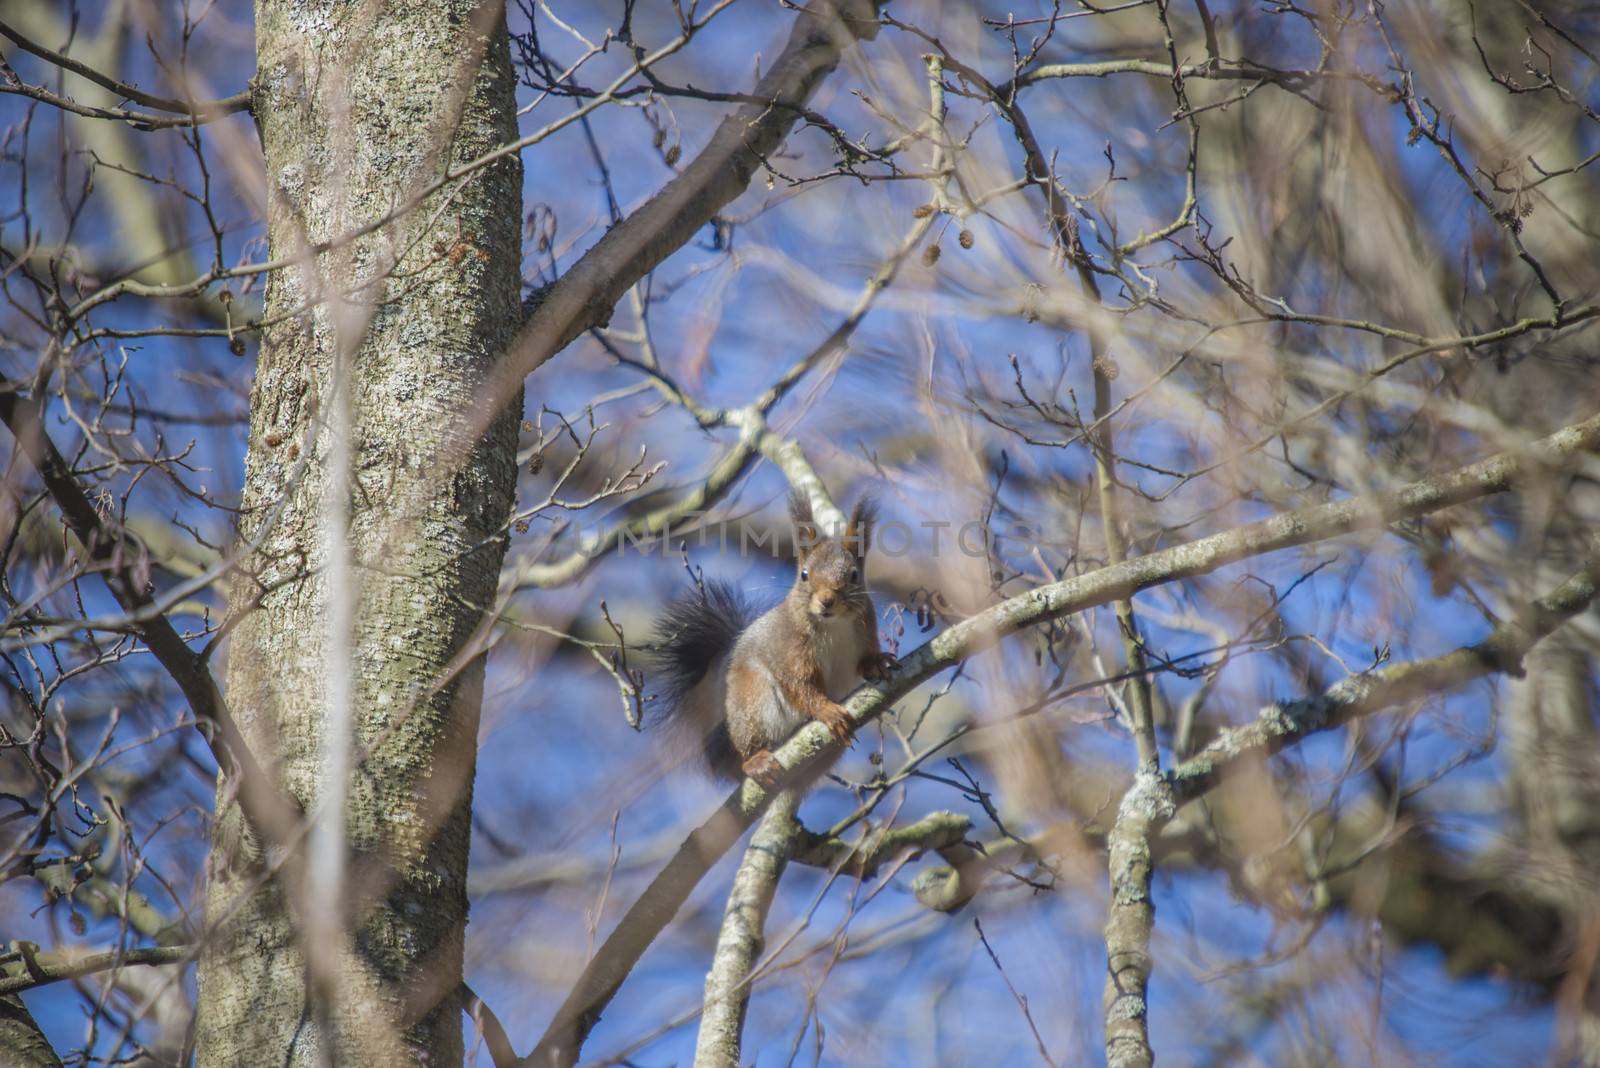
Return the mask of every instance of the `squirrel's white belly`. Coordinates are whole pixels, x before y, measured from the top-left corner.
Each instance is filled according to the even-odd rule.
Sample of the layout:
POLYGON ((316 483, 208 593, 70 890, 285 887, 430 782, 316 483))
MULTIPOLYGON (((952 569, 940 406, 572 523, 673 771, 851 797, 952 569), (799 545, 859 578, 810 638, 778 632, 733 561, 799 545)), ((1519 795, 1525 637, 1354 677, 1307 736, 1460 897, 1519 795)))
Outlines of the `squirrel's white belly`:
MULTIPOLYGON (((823 622, 816 631, 816 653, 823 678, 823 690, 829 699, 838 701, 852 691, 859 682, 857 671, 863 653, 857 622, 846 615, 837 619, 823 622)), ((766 738, 784 739, 810 719, 801 710, 790 705, 776 681, 772 678, 768 698, 757 707, 756 713, 760 718, 762 732, 766 738)))
POLYGON ((818 654, 824 680, 824 691, 831 700, 839 701, 856 687, 859 681, 857 671, 862 655, 857 620, 846 615, 824 622, 818 629, 818 654))

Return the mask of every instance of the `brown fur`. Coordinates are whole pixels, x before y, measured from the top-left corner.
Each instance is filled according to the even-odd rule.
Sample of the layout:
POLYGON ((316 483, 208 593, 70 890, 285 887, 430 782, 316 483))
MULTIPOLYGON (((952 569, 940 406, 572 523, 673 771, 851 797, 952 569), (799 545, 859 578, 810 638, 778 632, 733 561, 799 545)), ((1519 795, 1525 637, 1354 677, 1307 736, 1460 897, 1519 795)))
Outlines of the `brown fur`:
POLYGON ((839 739, 850 739, 854 727, 839 701, 864 678, 880 674, 894 660, 879 651, 876 617, 865 583, 864 565, 874 518, 870 501, 858 502, 843 538, 822 537, 804 500, 797 497, 790 503, 797 534, 796 580, 785 600, 753 622, 737 639, 727 670, 726 710, 729 735, 744 773, 770 785, 779 770, 770 753, 809 718, 823 723, 839 739))

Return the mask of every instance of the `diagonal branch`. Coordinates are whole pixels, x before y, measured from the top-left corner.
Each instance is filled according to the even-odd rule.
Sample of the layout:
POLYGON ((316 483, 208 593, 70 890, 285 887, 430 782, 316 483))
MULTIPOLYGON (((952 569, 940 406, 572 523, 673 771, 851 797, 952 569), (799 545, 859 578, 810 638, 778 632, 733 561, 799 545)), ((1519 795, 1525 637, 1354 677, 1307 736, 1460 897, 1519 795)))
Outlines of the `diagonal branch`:
POLYGON ((13 382, 0 374, 0 418, 42 478, 47 492, 60 510, 69 528, 100 571, 115 600, 132 616, 132 629, 180 688, 196 718, 196 725, 219 764, 239 786, 239 801, 252 826, 270 840, 283 841, 300 822, 301 812, 286 795, 277 790, 251 753, 204 658, 188 646, 163 613, 149 611, 155 603, 135 569, 141 549, 121 525, 96 510, 44 430, 42 405, 35 399, 19 395, 13 382))
POLYGON ((150 947, 130 947, 94 953, 74 953, 61 952, 39 955, 23 950, 22 963, 12 969, 16 974, 4 974, 0 969, 0 998, 41 986, 134 965, 162 965, 189 962, 199 950, 195 944, 183 944, 150 947))
POLYGON ((1480 642, 1431 658, 1398 664, 1347 677, 1317 696, 1266 707, 1251 723, 1224 731, 1202 751, 1166 774, 1140 773, 1122 800, 1109 839, 1112 908, 1106 929, 1108 972, 1105 1002, 1106 1063, 1114 1068, 1145 1068, 1155 1062, 1149 1038, 1147 989, 1152 966, 1149 945, 1153 915, 1150 899, 1152 837, 1175 815, 1180 805, 1204 795, 1241 762, 1263 759, 1307 737, 1407 701, 1448 691, 1491 674, 1519 674, 1522 659, 1537 642, 1595 602, 1600 574, 1599 556, 1550 594, 1534 603, 1522 618, 1502 625, 1480 642))
MULTIPOLYGON (((608 323, 614 306, 628 289, 689 241, 727 205, 744 192, 767 158, 781 146, 819 85, 837 67, 846 48, 859 39, 872 39, 877 33, 876 0, 813 0, 797 12, 796 24, 784 48, 753 92, 759 102, 742 105, 718 125, 706 147, 651 199, 610 230, 556 281, 535 295, 519 335, 480 391, 479 402, 470 410, 463 442, 475 442, 525 377, 589 329, 608 323)), ((444 458, 447 468, 456 461, 452 456, 444 458)))
POLYGON ((707 871, 743 834, 767 803, 767 793, 748 780, 684 841, 666 865, 639 896, 584 969, 533 1052, 519 1063, 520 1068, 556 1068, 575 1064, 585 1039, 642 954, 671 920, 707 871))
POLYGON ((758 826, 732 883, 705 988, 704 1002, 694 1060, 696 1068, 740 1068, 742 1033, 749 1001, 751 973, 765 943, 763 926, 783 871, 797 845, 799 830, 794 818, 799 799, 798 791, 790 790, 777 794, 758 826))
MULTIPOLYGON (((34 42, 12 26, 0 20, 0 35, 10 40, 23 50, 54 65, 79 76, 125 99, 159 110, 185 116, 180 124, 203 123, 228 115, 249 110, 251 103, 251 92, 244 91, 217 101, 197 102, 165 97, 145 92, 132 85, 117 80, 86 64, 34 42)), ((129 115, 109 115, 105 117, 134 117, 147 122, 155 117, 135 116, 129 115)))
POLYGON ((1251 723, 1225 730, 1193 757, 1173 768, 1170 777, 1177 803, 1195 799, 1210 790, 1239 763, 1275 754, 1312 734, 1336 728, 1374 711, 1458 687, 1473 680, 1500 673, 1520 677, 1522 659, 1536 643, 1592 604, 1600 590, 1600 560, 1599 555, 1549 594, 1535 601, 1523 616, 1500 625, 1481 641, 1435 657, 1390 665, 1346 678, 1314 697, 1268 706, 1251 723))
POLYGON ((687 411, 703 429, 732 426, 740 431, 739 439, 718 461, 707 476, 679 498, 609 528, 596 541, 557 560, 522 564, 502 586, 508 588, 549 587, 573 581, 597 558, 625 542, 664 536, 683 520, 698 519, 748 471, 759 455, 779 466, 794 488, 813 496, 822 486, 808 466, 799 471, 795 459, 797 447, 770 429, 767 415, 814 366, 842 350, 931 224, 930 216, 917 220, 897 249, 868 277, 847 316, 824 340, 794 362, 758 397, 739 409, 711 409, 702 405, 655 367, 641 368, 662 397, 687 411))
POLYGON ((495 1068, 513 1068, 517 1061, 515 1054, 503 1025, 492 1009, 464 980, 459 987, 464 1010, 480 1033, 495 1068))
POLYGON ((120 108, 81 103, 67 96, 22 82, 0 58, 0 93, 17 95, 81 117, 124 122, 141 132, 191 126, 220 117, 225 113, 212 112, 203 117, 171 116, 120 108))
MULTIPOLYGON (((1229 564, 1272 552, 1388 525, 1488 496, 1569 467, 1585 454, 1600 450, 1599 414, 1518 449, 1387 491, 1294 511, 1031 590, 993 606, 953 626, 902 659, 884 682, 861 685, 844 705, 858 727, 874 719, 920 683, 1026 627, 1111 602, 1163 583, 1208 574, 1229 564)), ((763 811, 771 795, 748 779, 683 844, 627 912, 582 973, 534 1052, 522 1064, 540 1067, 575 1063, 581 1044, 640 957, 673 917, 703 876, 763 811)), ((801 772, 836 744, 827 728, 814 723, 802 728, 773 755, 789 776, 801 772)))

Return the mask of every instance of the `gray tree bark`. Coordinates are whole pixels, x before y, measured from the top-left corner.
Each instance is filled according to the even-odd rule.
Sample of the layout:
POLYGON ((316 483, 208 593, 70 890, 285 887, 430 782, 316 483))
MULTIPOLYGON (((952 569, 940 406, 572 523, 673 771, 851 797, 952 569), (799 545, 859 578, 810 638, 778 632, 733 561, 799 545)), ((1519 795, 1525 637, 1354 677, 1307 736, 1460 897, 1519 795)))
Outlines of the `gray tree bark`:
POLYGON ((0 1051, 4 1052, 7 1064, 20 1068, 60 1068, 61 1061, 39 1028, 20 997, 13 995, 0 996, 0 1051))
POLYGON ((710 970, 705 981, 705 994, 694 1062, 695 1068, 737 1068, 741 1063, 742 1034, 751 992, 753 969, 765 945, 764 927, 778 884, 796 844, 798 832, 795 816, 800 798, 798 789, 778 792, 757 827, 730 890, 710 970))
MULTIPOLYGON (((1551 968, 1572 969, 1584 995, 1570 1001, 1558 1035, 1558 1059, 1592 1068, 1600 1065, 1600 980, 1582 956, 1600 918, 1600 878, 1596 875, 1600 854, 1600 741, 1597 735, 1592 671, 1598 629, 1592 614, 1579 619, 1529 654, 1523 675, 1509 684, 1504 720, 1512 815, 1523 830, 1500 861, 1533 898, 1551 904, 1563 918, 1569 953, 1547 963, 1551 968)), ((1581 532, 1574 538, 1553 538, 1532 570, 1540 582, 1564 561, 1590 551, 1581 532)), ((1587 501, 1593 494, 1580 490, 1571 494, 1572 502, 1587 501)))
MULTIPOLYGON (((1496 860, 1512 883, 1561 914, 1571 958, 1547 961, 1549 969, 1585 969, 1581 954, 1600 916, 1600 725, 1592 673, 1600 626, 1590 613, 1530 652, 1522 675, 1508 684, 1502 720, 1512 816, 1522 833, 1508 835, 1509 846, 1496 860)), ((1588 121, 1579 111, 1564 121, 1531 122, 1528 102, 1484 76, 1450 81, 1446 106, 1474 116, 1473 131, 1464 138, 1474 157, 1488 161, 1583 157, 1588 121)), ((1525 495, 1519 503, 1515 546, 1531 564, 1519 578, 1524 588, 1543 588, 1593 553, 1592 528, 1600 510, 1600 495, 1588 480, 1572 480, 1525 495)), ((1583 237, 1597 218, 1595 176, 1584 171, 1540 188, 1540 206, 1523 222, 1523 239, 1570 295, 1592 290, 1600 274, 1583 237)), ((1468 395, 1513 426, 1568 418, 1591 370, 1558 343, 1508 376, 1486 365, 1475 377, 1468 395)), ((1458 70, 1491 69, 1509 77, 1522 74, 1525 22, 1521 8, 1475 5, 1463 0, 1432 0, 1429 9, 1438 15, 1439 41, 1458 70)), ((1600 1067, 1600 978, 1592 973, 1581 982, 1584 997, 1571 999, 1555 1059, 1600 1067)))
POLYGON ((483 665, 467 648, 495 589, 514 489, 519 389, 512 390, 468 460, 441 478, 429 463, 512 338, 519 320, 520 162, 509 156, 350 244, 334 240, 377 219, 456 163, 515 138, 514 82, 501 9, 472 0, 393 0, 381 5, 312 0, 258 0, 255 107, 266 163, 269 255, 296 261, 269 277, 264 334, 253 389, 241 536, 262 541, 236 596, 237 625, 228 646, 227 693, 247 741, 283 787, 312 814, 321 802, 333 710, 348 706, 354 746, 343 813, 353 906, 341 911, 345 934, 335 948, 305 941, 298 915, 308 902, 296 887, 266 874, 272 852, 242 817, 227 775, 219 783, 207 902, 209 939, 200 962, 197 1049, 199 1065, 364 1063, 461 1064, 461 977, 470 809, 483 665), (348 632, 327 611, 347 570, 348 632), (329 665, 330 635, 348 645, 348 675, 329 665), (317 971, 318 959, 337 961, 333 973, 317 971))

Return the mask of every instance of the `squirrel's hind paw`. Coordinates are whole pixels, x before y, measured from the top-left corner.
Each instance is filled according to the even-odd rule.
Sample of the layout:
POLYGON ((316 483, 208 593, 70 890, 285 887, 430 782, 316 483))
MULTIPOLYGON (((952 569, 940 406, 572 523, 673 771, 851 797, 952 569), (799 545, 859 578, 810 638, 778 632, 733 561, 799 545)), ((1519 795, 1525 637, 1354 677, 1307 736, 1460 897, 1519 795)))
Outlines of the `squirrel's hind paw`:
POLYGON ((743 773, 755 781, 765 789, 770 790, 776 785, 783 773, 782 767, 769 750, 761 750, 745 761, 742 766, 743 773))

